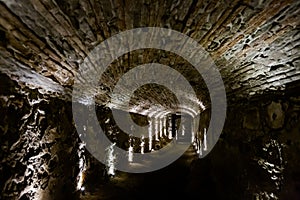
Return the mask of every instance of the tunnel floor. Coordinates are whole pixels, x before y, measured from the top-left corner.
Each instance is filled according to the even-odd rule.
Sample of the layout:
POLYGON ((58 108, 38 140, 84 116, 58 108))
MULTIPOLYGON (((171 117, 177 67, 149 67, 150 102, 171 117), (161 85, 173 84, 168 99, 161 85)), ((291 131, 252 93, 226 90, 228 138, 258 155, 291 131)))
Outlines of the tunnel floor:
POLYGON ((178 160, 162 169, 152 172, 145 173, 139 174, 131 173, 117 172, 115 177, 112 178, 105 183, 94 184, 94 188, 90 188, 89 190, 82 193, 80 199, 86 200, 115 199, 155 199, 181 197, 189 197, 193 196, 188 191, 192 189, 189 183, 191 174, 191 170, 190 166, 192 161, 198 157, 195 151, 192 146, 178 159, 178 160))

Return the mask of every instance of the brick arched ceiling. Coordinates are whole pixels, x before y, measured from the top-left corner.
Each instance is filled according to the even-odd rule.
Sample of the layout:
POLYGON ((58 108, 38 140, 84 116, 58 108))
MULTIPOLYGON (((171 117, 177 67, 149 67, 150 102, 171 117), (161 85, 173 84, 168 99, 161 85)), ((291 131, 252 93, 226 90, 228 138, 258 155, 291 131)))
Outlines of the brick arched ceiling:
MULTIPOLYGON (((187 35, 194 39, 208 51, 216 64, 223 78, 228 99, 233 100, 263 94, 272 91, 284 91, 288 84, 295 84, 300 82, 300 0, 256 0, 252 1, 244 0, 214 0, 208 1, 198 0, 157 0, 153 1, 147 0, 29 0, 22 1, 14 0, 0 0, 0 71, 8 75, 22 85, 26 85, 32 88, 39 88, 40 93, 46 93, 70 100, 72 88, 79 65, 92 49, 106 39, 120 32, 134 28, 146 26, 171 28, 187 35)), ((97 101, 100 105, 108 102, 109 94, 117 80, 128 70, 143 63, 156 62, 173 67, 186 77, 193 86, 199 99, 205 106, 209 104, 207 89, 200 75, 182 58, 169 52, 149 49, 131 52, 121 57, 113 63, 102 78, 102 83, 97 101)), ((175 100, 169 90, 156 85, 145 85, 144 90, 137 91, 131 101, 133 111, 141 113, 153 105, 162 104, 166 106, 172 106, 175 100)))

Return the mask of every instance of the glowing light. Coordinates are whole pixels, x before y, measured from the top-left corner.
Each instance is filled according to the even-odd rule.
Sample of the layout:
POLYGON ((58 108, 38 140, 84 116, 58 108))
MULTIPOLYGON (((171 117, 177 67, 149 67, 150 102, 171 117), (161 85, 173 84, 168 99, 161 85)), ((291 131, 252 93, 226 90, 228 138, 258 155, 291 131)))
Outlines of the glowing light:
POLYGON ((159 140, 158 135, 158 121, 159 120, 155 119, 155 140, 158 141, 159 140))
POLYGON ((204 128, 204 146, 203 150, 206 151, 207 151, 207 138, 206 134, 207 136, 206 128, 204 128))
POLYGON ((128 160, 129 162, 133 162, 133 148, 134 147, 130 146, 128 152, 128 160))
POLYGON ((192 133, 191 131, 192 135, 191 138, 191 142, 194 143, 195 139, 195 134, 193 126, 192 127, 192 133))
POLYGON ((140 110, 142 110, 142 106, 140 105, 137 105, 133 106, 130 110, 130 112, 135 113, 139 113, 140 110))
POLYGON ((197 113, 198 115, 200 111, 198 110, 200 109, 193 109, 189 107, 184 105, 180 105, 179 107, 180 108, 176 110, 179 112, 182 112, 188 114, 193 117, 197 116, 197 113))
POLYGON ((148 131, 149 137, 149 149, 151 152, 152 148, 152 121, 150 118, 148 131))
POLYGON ((163 119, 160 119, 160 126, 159 130, 160 134, 160 137, 163 137, 163 119))
POLYGON ((107 152, 107 158, 106 162, 108 170, 107 171, 108 175, 113 175, 114 177, 115 173, 115 169, 116 171, 115 167, 116 157, 114 154, 114 147, 116 143, 111 144, 106 150, 107 152))
POLYGON ((172 120, 170 116, 169 118, 169 133, 168 138, 171 139, 172 139, 172 127, 171 129, 172 125, 172 120))
POLYGON ((144 136, 142 136, 141 141, 141 146, 140 144, 141 148, 141 154, 144 154, 144 147, 145 145, 144 136))
POLYGON ((150 110, 149 108, 149 112, 148 116, 151 118, 156 117, 156 116, 161 114, 165 109, 164 107, 155 105, 153 106, 151 106, 150 110))
POLYGON ((166 125, 167 121, 166 117, 164 117, 163 120, 164 125, 163 130, 165 136, 167 136, 167 129, 166 125))
POLYGON ((133 162, 133 148, 131 142, 131 138, 129 142, 130 144, 128 151, 128 162, 133 162))
POLYGON ((197 154, 198 152, 199 156, 202 156, 203 152, 202 151, 202 143, 200 139, 199 144, 199 146, 197 154))
POLYGON ((86 170, 86 166, 84 152, 85 142, 84 144, 83 142, 79 144, 79 148, 77 152, 79 159, 79 173, 77 177, 77 190, 81 190, 82 188, 82 187, 84 180, 84 174, 86 170))

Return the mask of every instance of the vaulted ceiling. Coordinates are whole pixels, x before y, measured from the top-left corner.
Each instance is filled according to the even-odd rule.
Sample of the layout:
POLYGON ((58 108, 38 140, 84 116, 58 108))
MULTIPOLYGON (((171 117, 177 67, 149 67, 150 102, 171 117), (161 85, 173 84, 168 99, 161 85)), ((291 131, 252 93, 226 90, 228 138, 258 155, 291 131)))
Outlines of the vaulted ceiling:
MULTIPOLYGON (((142 27, 160 27, 173 29, 187 35, 197 41, 209 54, 215 63, 223 79, 228 100, 232 100, 265 94, 271 91, 284 91, 289 84, 300 83, 300 0, 257 0, 253 1, 243 0, 213 0, 209 1, 199 0, 129 0, 27 0, 23 1, 13 0, 0 0, 0 72, 5 73, 22 85, 32 88, 38 88, 40 92, 70 100, 72 93, 72 88, 80 65, 89 53, 103 41, 125 30, 142 27)), ((128 53, 115 60, 101 78, 100 92, 95 102, 106 105, 114 86, 121 77, 132 68, 142 64, 154 62, 168 65, 175 69, 186 78, 193 87, 200 103, 204 106, 209 106, 210 98, 205 84, 199 73, 183 58, 173 53, 155 49, 143 49, 128 53)), ((166 88, 153 84, 149 84, 137 90, 131 98, 129 111, 143 113, 152 106, 161 105, 172 107, 176 102, 173 94, 166 88), (140 105, 144 105, 138 109, 133 109, 140 105)))

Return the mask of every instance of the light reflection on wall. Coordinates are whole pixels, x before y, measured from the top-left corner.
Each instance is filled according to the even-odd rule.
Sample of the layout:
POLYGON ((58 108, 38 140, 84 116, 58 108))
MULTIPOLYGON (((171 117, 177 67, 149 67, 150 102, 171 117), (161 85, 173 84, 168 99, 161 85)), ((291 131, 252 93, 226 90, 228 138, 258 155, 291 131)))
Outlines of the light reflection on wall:
POLYGON ((106 159, 107 173, 108 175, 115 176, 115 175, 116 167, 115 169, 116 155, 114 153, 114 146, 117 144, 115 143, 111 144, 106 150, 106 159))
MULTIPOLYGON (((281 188, 283 177, 283 170, 285 169, 282 154, 282 146, 284 146, 277 141, 273 139, 272 138, 269 142, 265 143, 264 148, 263 146, 263 151, 267 153, 267 155, 259 158, 256 158, 258 165, 260 166, 270 174, 270 179, 275 185, 278 192, 281 188)), ((260 191, 254 194, 257 200, 258 199, 272 199, 276 200, 279 199, 275 192, 277 191, 260 191)))
POLYGON ((129 139, 129 143, 128 156, 128 162, 133 162, 133 148, 132 139, 129 139))
POLYGON ((86 160, 84 155, 85 149, 85 144, 86 143, 82 142, 79 144, 79 148, 77 152, 78 153, 79 161, 79 173, 77 177, 77 185, 76 189, 79 190, 84 190, 84 189, 83 185, 85 172, 87 168, 86 165, 86 160))
POLYGON ((15 151, 12 149, 20 147, 20 145, 23 145, 22 154, 18 155, 24 157, 20 161, 27 166, 24 175, 20 177, 16 177, 11 181, 17 183, 26 182, 27 185, 24 190, 20 192, 19 197, 20 199, 24 195, 29 196, 35 200, 39 200, 43 198, 43 191, 42 186, 44 185, 42 180, 40 178, 42 174, 49 174, 46 163, 42 156, 47 155, 45 154, 49 153, 43 150, 39 153, 37 155, 35 154, 26 161, 25 157, 31 152, 38 152, 39 149, 41 149, 42 143, 39 137, 41 134, 41 130, 39 124, 41 119, 45 118, 45 112, 39 109, 34 109, 34 105, 40 103, 42 100, 29 100, 31 108, 30 112, 21 119, 25 121, 20 128, 20 131, 25 130, 25 133, 21 137, 16 143, 12 145, 11 150, 15 151), (31 116, 35 116, 32 119, 31 116))

